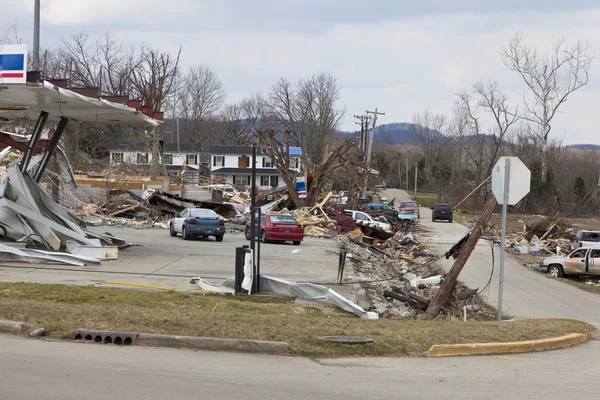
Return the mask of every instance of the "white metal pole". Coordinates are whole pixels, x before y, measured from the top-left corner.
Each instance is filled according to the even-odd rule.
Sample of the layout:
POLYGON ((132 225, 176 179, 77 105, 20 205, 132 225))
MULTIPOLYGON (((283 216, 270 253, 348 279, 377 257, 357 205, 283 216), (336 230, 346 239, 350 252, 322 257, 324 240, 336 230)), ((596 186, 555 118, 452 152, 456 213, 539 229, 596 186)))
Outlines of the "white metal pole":
POLYGON ((506 235, 507 206, 508 205, 509 185, 510 159, 506 157, 505 162, 503 195, 502 214, 501 243, 500 260, 499 285, 498 303, 497 312, 497 321, 502 322, 502 308, 503 288, 504 266, 506 235))

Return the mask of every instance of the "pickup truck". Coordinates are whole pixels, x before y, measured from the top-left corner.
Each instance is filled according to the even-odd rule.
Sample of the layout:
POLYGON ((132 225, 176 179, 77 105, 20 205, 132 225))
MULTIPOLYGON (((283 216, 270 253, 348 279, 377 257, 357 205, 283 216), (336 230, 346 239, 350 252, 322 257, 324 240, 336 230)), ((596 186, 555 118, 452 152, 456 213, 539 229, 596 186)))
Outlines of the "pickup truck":
POLYGON ((352 217, 358 225, 365 225, 378 227, 385 230, 391 230, 391 225, 388 223, 376 220, 366 213, 361 211, 351 210, 344 210, 344 214, 349 217, 352 217))
POLYGON ((598 248, 583 247, 575 250, 566 256, 546 257, 541 264, 541 268, 547 270, 548 274, 554 277, 561 277, 567 275, 585 275, 600 276, 600 249, 598 248))

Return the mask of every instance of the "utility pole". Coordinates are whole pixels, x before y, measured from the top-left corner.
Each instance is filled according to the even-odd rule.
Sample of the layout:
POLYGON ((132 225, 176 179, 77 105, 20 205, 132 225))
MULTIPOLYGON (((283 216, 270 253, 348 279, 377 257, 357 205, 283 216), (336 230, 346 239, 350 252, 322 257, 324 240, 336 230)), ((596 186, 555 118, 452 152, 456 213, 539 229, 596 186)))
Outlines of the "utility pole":
POLYGON ((417 189, 418 171, 418 163, 415 163, 415 182, 414 189, 415 203, 417 200, 417 189))
POLYGON ((374 138, 376 123, 378 115, 386 115, 382 112, 378 112, 378 108, 376 107, 375 111, 366 111, 366 115, 373 114, 373 123, 371 133, 369 140, 367 152, 366 169, 364 184, 364 196, 365 198, 367 193, 368 187, 368 181, 370 173, 370 169, 371 155, 374 138))
POLYGON ((365 138, 365 125, 367 118, 367 116, 363 115, 356 115, 355 113, 354 118, 358 119, 361 122, 355 122, 355 123, 360 125, 361 127, 360 133, 361 132, 359 147, 360 150, 363 151, 365 150, 363 144, 364 146, 365 138))
POLYGON ((401 163, 400 158, 398 158, 398 165, 399 183, 398 188, 401 188, 402 186, 402 180, 401 163))
POLYGON ((35 71, 39 71, 40 65, 40 0, 35 0, 34 5, 34 23, 33 46, 33 58, 34 58, 33 62, 35 71))
POLYGON ((409 188, 409 166, 408 155, 405 160, 405 164, 406 164, 405 168, 406 180, 406 189, 408 192, 409 188))

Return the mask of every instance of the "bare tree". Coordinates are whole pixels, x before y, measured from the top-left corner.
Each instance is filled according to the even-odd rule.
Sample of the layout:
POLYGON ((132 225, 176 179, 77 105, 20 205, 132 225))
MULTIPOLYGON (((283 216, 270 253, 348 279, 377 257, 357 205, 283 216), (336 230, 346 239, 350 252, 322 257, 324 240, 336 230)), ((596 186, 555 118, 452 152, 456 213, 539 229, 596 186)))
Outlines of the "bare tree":
MULTIPOLYGON (((132 91, 142 100, 142 104, 150 107, 153 113, 159 112, 163 106, 166 99, 175 93, 176 89, 178 69, 181 52, 181 47, 176 56, 153 49, 143 47, 141 51, 140 61, 137 68, 132 69, 131 74, 132 91)), ((160 131, 157 129, 152 129, 150 134, 152 145, 152 155, 151 170, 153 175, 161 175, 160 156, 160 131)))
POLYGON ((267 101, 268 111, 266 116, 269 121, 280 126, 281 131, 289 131, 291 144, 302 147, 307 157, 305 161, 306 164, 318 165, 323 159, 323 151, 325 144, 331 141, 337 134, 337 127, 345 111, 336 107, 341 92, 336 79, 328 74, 318 74, 306 79, 302 79, 295 85, 282 78, 270 90, 267 101))
POLYGON ((9 44, 18 44, 22 42, 22 40, 19 36, 17 27, 17 23, 11 25, 7 25, 1 28, 0 29, 0 45, 9 44))
POLYGON ((207 121, 213 117, 223 104, 225 98, 225 94, 222 83, 215 72, 205 65, 192 66, 187 73, 183 76, 180 89, 176 92, 176 117, 181 119, 181 123, 184 135, 189 142, 196 143, 201 143, 211 138, 205 126, 207 121))
POLYGON ((422 114, 416 114, 413 119, 414 122, 411 129, 419 148, 423 154, 422 167, 421 169, 425 182, 436 188, 439 200, 441 200, 445 180, 450 176, 451 171, 449 158, 451 139, 448 133, 448 122, 445 116, 441 114, 432 114, 425 110, 422 114))
POLYGON ((63 47, 44 57, 43 63, 45 71, 45 75, 55 77, 66 77, 70 79, 70 84, 76 87, 98 87, 101 95, 114 96, 128 95, 132 87, 131 82, 131 74, 143 63, 143 52, 137 55, 133 49, 124 49, 118 40, 107 34, 101 38, 91 41, 86 33, 71 36, 68 40, 63 40, 63 47))
MULTIPOLYGON (((472 86, 472 90, 460 92, 457 96, 456 106, 459 112, 458 118, 463 125, 456 131, 460 133, 460 140, 461 150, 464 149, 467 158, 466 165, 472 168, 466 168, 472 180, 471 184, 476 185, 491 175, 492 169, 501 153, 502 149, 507 143, 508 135, 511 127, 518 122, 517 109, 509 106, 507 96, 501 92, 496 82, 484 83, 480 82, 472 86), (492 126, 488 128, 483 127, 479 111, 484 112, 492 116, 492 126)), ((484 202, 488 200, 488 185, 479 190, 485 190, 484 202)))
POLYGON ((542 183, 547 182, 547 164, 548 138, 551 131, 551 123, 561 105, 567 100, 568 96, 588 83, 588 75, 591 63, 594 55, 589 45, 579 42, 569 47, 564 38, 558 40, 550 53, 539 54, 535 47, 525 44, 521 33, 517 33, 511 40, 508 45, 501 50, 500 54, 505 65, 511 70, 519 74, 526 86, 526 91, 522 93, 523 99, 527 112, 520 116, 538 127, 536 134, 540 139, 541 149, 541 169, 540 174, 542 183))
POLYGON ((224 134, 217 139, 224 144, 236 144, 241 145, 250 143, 254 135, 254 131, 260 127, 260 123, 264 116, 265 110, 265 101, 261 94, 254 94, 238 103, 227 105, 223 111, 221 118, 224 124, 224 134))

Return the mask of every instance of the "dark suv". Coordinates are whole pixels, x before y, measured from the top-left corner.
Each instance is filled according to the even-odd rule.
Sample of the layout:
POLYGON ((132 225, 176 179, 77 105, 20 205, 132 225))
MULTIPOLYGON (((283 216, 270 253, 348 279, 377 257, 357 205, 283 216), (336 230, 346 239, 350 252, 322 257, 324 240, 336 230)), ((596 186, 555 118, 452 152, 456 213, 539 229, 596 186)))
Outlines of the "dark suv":
POLYGON ((432 209, 432 221, 434 222, 437 220, 446 220, 452 223, 453 219, 453 212, 452 208, 449 204, 445 203, 437 203, 432 209))

